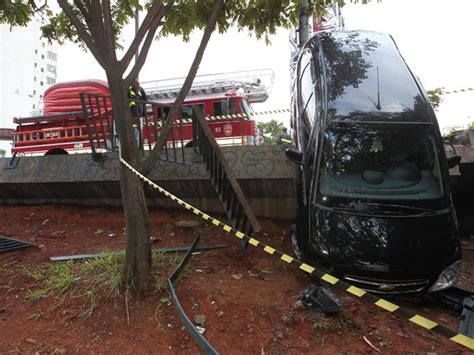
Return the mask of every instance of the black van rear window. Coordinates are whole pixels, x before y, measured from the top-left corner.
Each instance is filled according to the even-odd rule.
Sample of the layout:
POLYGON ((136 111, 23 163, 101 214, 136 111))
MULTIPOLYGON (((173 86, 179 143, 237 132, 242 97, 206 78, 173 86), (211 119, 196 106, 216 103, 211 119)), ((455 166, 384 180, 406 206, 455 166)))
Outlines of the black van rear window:
POLYGON ((433 125, 379 124, 357 124, 340 122, 331 124, 326 130, 320 172, 319 192, 324 196, 341 197, 356 199, 399 200, 423 200, 440 198, 443 194, 439 160, 433 125))
POLYGON ((373 32, 334 32, 321 35, 321 40, 325 61, 328 92, 328 119, 347 120, 414 122, 430 122, 427 106, 413 77, 390 36, 373 32))

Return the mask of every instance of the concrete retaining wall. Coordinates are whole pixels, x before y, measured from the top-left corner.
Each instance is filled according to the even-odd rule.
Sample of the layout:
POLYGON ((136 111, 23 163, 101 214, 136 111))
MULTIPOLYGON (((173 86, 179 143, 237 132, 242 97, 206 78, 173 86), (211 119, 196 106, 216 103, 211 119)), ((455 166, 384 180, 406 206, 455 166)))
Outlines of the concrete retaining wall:
MULTIPOLYGON (((0 203, 11 204, 69 203, 80 204, 108 204, 117 205, 121 204, 118 154, 108 152, 101 163, 95 163, 90 154, 61 155, 36 157, 21 157, 14 168, 9 168, 10 159, 0 159, 0 167, 3 167, 0 173, 0 203)), ((293 186, 294 165, 285 157, 283 147, 279 146, 245 146, 223 148, 223 153, 237 178, 256 215, 262 217, 292 219, 294 211, 293 186)), ((150 174, 150 178, 162 187, 191 204, 208 212, 223 212, 205 168, 202 163, 191 163, 196 159, 191 149, 186 149, 186 164, 179 164, 160 161, 150 174)), ((146 195, 150 205, 163 206, 174 206, 174 203, 146 186, 146 195)))

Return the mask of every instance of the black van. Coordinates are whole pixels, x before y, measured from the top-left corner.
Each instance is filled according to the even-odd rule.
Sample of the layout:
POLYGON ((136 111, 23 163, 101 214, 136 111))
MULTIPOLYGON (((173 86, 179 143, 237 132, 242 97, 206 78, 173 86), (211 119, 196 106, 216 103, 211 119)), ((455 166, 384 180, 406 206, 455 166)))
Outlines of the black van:
POLYGON ((316 34, 303 48, 298 59, 294 80, 292 125, 296 149, 288 149, 287 156, 296 163, 295 185, 296 201, 296 233, 292 236, 295 253, 301 258, 332 273, 361 288, 375 292, 397 294, 441 290, 452 286, 456 281, 459 273, 461 253, 458 229, 450 192, 448 169, 459 163, 459 157, 446 158, 436 117, 423 88, 406 64, 391 36, 367 31, 336 31, 316 34))

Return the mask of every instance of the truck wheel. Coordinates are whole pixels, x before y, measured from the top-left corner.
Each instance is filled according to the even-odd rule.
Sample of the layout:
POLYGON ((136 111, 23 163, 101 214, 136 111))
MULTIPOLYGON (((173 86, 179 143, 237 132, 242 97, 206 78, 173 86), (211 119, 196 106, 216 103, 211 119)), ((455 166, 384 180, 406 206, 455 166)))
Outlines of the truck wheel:
POLYGON ((48 151, 44 154, 45 156, 48 155, 61 155, 68 154, 68 152, 66 150, 58 148, 55 148, 48 151))
POLYGON ((199 139, 195 140, 197 141, 192 140, 188 142, 184 145, 184 148, 189 148, 197 146, 199 143, 199 139))

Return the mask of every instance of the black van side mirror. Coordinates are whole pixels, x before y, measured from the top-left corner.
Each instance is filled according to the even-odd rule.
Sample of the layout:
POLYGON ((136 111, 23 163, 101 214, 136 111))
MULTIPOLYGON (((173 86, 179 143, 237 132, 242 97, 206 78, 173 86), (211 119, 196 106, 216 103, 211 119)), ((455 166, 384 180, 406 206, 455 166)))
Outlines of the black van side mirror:
POLYGON ((457 155, 447 158, 447 160, 448 168, 451 169, 459 165, 461 160, 461 157, 457 155))
POLYGON ((303 153, 300 151, 290 148, 288 148, 285 153, 288 159, 299 165, 304 165, 303 160, 303 153))

